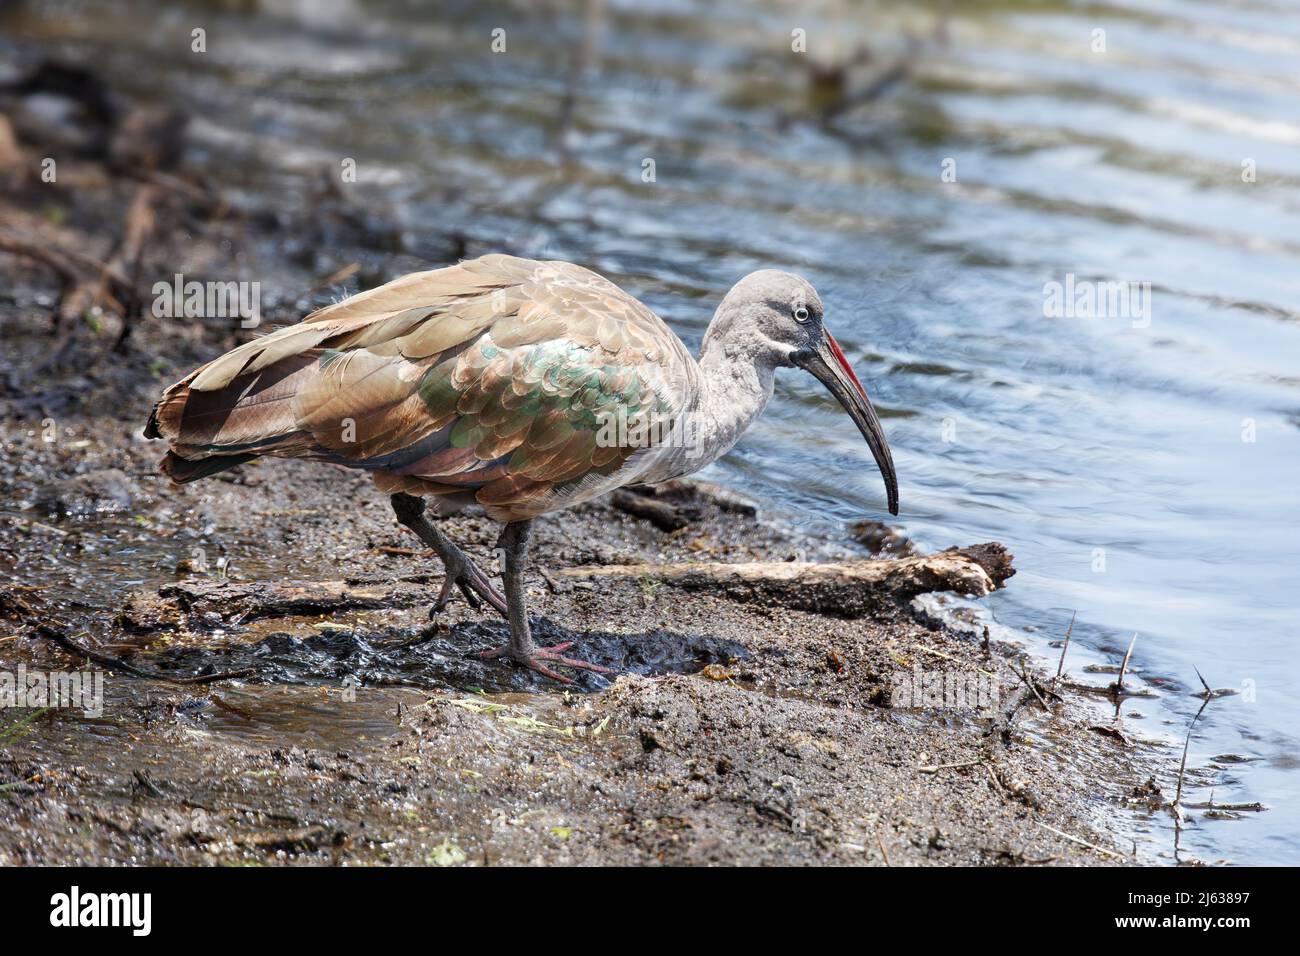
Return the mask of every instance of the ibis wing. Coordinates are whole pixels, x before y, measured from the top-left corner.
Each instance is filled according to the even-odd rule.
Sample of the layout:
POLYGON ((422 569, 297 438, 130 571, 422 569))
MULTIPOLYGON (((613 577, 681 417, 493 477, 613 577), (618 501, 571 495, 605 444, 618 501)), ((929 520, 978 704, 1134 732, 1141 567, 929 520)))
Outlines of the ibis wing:
POLYGON ((174 453, 186 459, 253 454, 316 458, 372 471, 381 488, 475 499, 501 517, 523 517, 595 492, 639 450, 662 440, 686 404, 694 368, 676 336, 649 310, 604 278, 569 264, 491 256, 435 272, 408 276, 315 313, 304 322, 233 350, 172 388, 155 411, 156 432, 172 441, 174 453))

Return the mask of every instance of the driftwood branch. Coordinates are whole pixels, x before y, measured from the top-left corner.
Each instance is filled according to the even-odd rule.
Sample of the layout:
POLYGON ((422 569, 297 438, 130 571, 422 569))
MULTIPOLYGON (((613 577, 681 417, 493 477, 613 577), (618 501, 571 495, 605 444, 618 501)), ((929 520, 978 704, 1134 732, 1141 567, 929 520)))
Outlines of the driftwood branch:
POLYGON ((113 349, 118 352, 123 348, 142 306, 139 284, 144 254, 149 240, 155 231, 157 220, 155 206, 157 199, 157 190, 152 185, 144 184, 137 189, 125 218, 123 235, 119 246, 109 264, 110 268, 125 274, 130 278, 123 291, 124 296, 121 328, 113 349))
POLYGON ((28 241, 16 236, 0 233, 0 251, 37 262, 49 268, 59 279, 62 284, 69 286, 74 285, 79 281, 80 273, 68 260, 68 256, 51 248, 28 241))
POLYGON ((697 522, 712 510, 744 517, 754 517, 758 513, 755 503, 733 492, 711 483, 692 479, 671 481, 651 486, 635 486, 614 491, 608 499, 611 506, 620 511, 653 524, 661 530, 672 533, 697 522))
POLYGON ((30 260, 46 267, 58 278, 61 289, 53 317, 59 341, 34 374, 66 362, 76 345, 83 315, 98 306, 121 316, 121 330, 113 348, 121 349, 142 306, 142 299, 138 286, 144 252, 156 226, 157 188, 147 183, 138 187, 125 214, 121 234, 107 262, 44 238, 29 238, 6 231, 0 233, 0 252, 30 260))
POLYGON ((663 531, 672 532, 685 527, 698 517, 698 509, 692 514, 670 503, 658 500, 652 497, 628 491, 618 490, 611 495, 610 503, 618 510, 651 523, 663 531))
POLYGON ((792 608, 848 617, 894 608, 925 592, 950 591, 978 598, 996 589, 1014 573, 1010 556, 1000 544, 992 543, 908 558, 821 564, 787 562, 703 563, 660 565, 624 565, 568 568, 551 573, 555 579, 655 580, 686 589, 707 589, 741 600, 762 600, 792 608))
MULTIPOLYGON (((1001 586, 1014 572, 1010 556, 1000 544, 987 544, 908 558, 865 560, 840 564, 813 564, 786 562, 729 564, 709 563, 577 567, 547 572, 547 581, 563 585, 589 578, 638 582, 647 578, 687 589, 706 589, 741 600, 764 600, 777 605, 845 617, 894 609, 925 592, 950 591, 980 597, 1001 586)), ((250 583, 196 579, 131 593, 117 620, 127 630, 146 633, 179 626, 185 618, 217 614, 225 622, 416 606, 430 602, 429 586, 421 580, 363 583, 342 581, 250 583)))

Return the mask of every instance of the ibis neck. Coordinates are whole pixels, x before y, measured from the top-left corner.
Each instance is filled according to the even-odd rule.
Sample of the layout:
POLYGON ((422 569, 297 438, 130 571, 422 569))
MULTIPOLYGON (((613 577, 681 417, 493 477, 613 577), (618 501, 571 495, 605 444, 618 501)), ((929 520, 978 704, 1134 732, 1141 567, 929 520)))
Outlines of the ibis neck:
POLYGON ((724 342, 720 338, 706 335, 698 362, 701 380, 701 394, 697 412, 698 418, 699 468, 727 453, 763 411, 773 394, 775 369, 772 364, 742 344, 724 342))

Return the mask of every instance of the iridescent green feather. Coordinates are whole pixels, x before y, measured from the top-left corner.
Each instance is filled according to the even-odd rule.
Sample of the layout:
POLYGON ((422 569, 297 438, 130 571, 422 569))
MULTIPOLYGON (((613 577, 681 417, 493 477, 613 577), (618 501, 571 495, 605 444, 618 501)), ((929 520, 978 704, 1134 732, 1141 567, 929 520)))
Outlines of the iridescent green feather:
POLYGON ((508 453, 507 474, 547 481, 547 476, 563 477, 567 485, 587 472, 612 474, 643 444, 632 444, 597 465, 592 461, 598 446, 597 439, 605 422, 615 422, 614 436, 646 434, 653 437, 652 422, 664 429, 675 413, 671 403, 654 391, 637 371, 608 361, 606 352, 560 339, 501 349, 485 335, 461 354, 454 363, 442 362, 426 371, 418 390, 433 416, 457 415, 449 437, 452 447, 473 449, 484 461, 495 460, 508 453))

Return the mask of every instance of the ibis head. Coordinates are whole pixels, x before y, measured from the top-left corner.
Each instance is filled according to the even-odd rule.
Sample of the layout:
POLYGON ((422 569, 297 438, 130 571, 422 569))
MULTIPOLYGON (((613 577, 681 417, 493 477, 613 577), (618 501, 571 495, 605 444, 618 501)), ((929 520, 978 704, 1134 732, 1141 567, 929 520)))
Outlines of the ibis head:
POLYGON ((884 479, 889 513, 898 515, 898 486, 892 455, 880 421, 868 395, 833 335, 824 323, 824 306, 814 287, 800 276, 777 270, 761 270, 750 274, 734 285, 721 304, 708 335, 718 335, 726 349, 750 351, 758 362, 766 361, 777 367, 797 367, 808 371, 822 383, 846 411, 864 437, 884 479))

